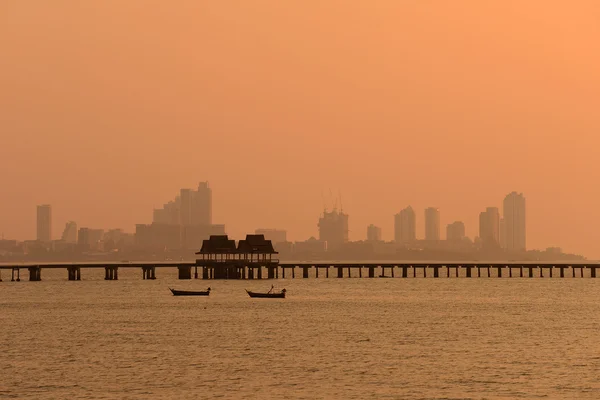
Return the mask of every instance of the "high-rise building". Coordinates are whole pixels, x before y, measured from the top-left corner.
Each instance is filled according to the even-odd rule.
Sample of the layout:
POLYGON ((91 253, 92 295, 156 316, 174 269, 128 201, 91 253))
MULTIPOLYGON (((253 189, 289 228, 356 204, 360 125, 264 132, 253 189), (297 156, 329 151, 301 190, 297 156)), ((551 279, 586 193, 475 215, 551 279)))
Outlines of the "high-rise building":
POLYGON ((51 227, 52 223, 51 214, 51 206, 47 204, 43 205, 37 205, 37 240, 41 242, 51 242, 51 227))
POLYGON ((514 251, 521 251, 526 250, 526 201, 524 196, 522 193, 512 192, 505 197, 503 204, 503 214, 505 234, 506 249, 514 251))
POLYGON ((162 208, 153 210, 153 223, 186 226, 198 226, 200 225, 207 226, 212 224, 212 190, 209 186, 208 182, 200 182, 197 190, 187 189, 185 188, 180 190, 180 194, 174 200, 164 204, 162 208))
POLYGON ((438 208, 430 207, 425 210, 425 240, 434 241, 440 241, 440 212, 438 208))
POLYGON ((329 213, 326 209, 319 221, 318 225, 319 229, 319 240, 327 243, 327 250, 334 250, 341 245, 348 242, 348 215, 335 209, 329 213))
POLYGON ((500 215, 497 207, 487 207, 485 211, 480 213, 479 222, 479 237, 483 248, 496 248, 500 246, 500 215))
POLYGON ((169 210, 163 207, 164 208, 158 209, 154 209, 153 212, 153 223, 160 224, 170 224, 171 220, 170 219, 169 210))
POLYGON ((504 218, 500 218, 499 225, 499 242, 500 246, 502 249, 506 249, 506 226, 504 218))
POLYGON ((76 222, 72 221, 68 221, 70 222, 67 222, 63 232, 61 238, 64 242, 73 244, 77 243, 78 233, 77 226, 76 222))
POLYGON ((446 240, 454 242, 463 241, 465 237, 465 226, 463 222, 459 221, 456 221, 447 225, 446 232, 446 240))
POLYGON ((367 240, 370 241, 381 241, 382 236, 382 232, 381 228, 376 226, 372 224, 370 224, 367 228, 367 240))
POLYGON ((191 217, 191 221, 192 225, 208 225, 212 224, 212 190, 209 186, 208 182, 200 182, 197 191, 193 193, 191 217))
POLYGON ((183 226, 188 226, 192 224, 192 204, 193 200, 192 199, 193 193, 191 189, 181 189, 180 192, 181 205, 180 212, 180 224, 183 226))
POLYGON ((174 200, 164 204, 162 208, 153 210, 152 225, 136 225, 136 245, 158 248, 173 249, 182 246, 182 248, 195 248, 211 235, 218 234, 224 234, 225 230, 224 225, 212 225, 212 190, 207 182, 200 182, 197 190, 187 188, 181 189, 179 194, 174 200))
POLYGON ((83 250, 92 250, 96 251, 98 250, 102 250, 102 241, 104 234, 104 229, 93 229, 85 227, 79 228, 78 234, 77 245, 83 250))
POLYGON ((396 243, 401 243, 414 242, 416 239, 416 216, 414 211, 411 206, 407 207, 394 216, 394 239, 396 243))
POLYGON ((261 228, 255 230, 255 235, 263 235, 266 240, 270 240, 274 244, 287 242, 287 233, 285 230, 277 229, 271 229, 261 228))

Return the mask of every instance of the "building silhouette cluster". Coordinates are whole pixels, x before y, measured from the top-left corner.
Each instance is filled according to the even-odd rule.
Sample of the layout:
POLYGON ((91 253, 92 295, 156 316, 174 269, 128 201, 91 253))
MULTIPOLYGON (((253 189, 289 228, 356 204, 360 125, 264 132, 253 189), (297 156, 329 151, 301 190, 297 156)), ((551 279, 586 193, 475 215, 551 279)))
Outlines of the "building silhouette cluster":
MULTIPOLYGON (((446 226, 445 239, 442 239, 440 209, 435 207, 427 207, 423 213, 423 238, 417 236, 417 214, 411 205, 406 207, 393 216, 394 229, 392 241, 387 242, 383 240, 381 228, 373 224, 367 226, 365 240, 349 241, 349 215, 336 207, 328 211, 326 207, 317 222, 318 235, 303 241, 290 242, 284 229, 258 228, 253 233, 272 242, 283 259, 358 259, 381 258, 394 259, 419 257, 429 259, 459 257, 479 257, 518 258, 527 253, 526 240, 526 202, 523 193, 511 192, 503 199, 501 211, 498 207, 488 207, 479 214, 478 236, 472 239, 466 236, 465 224, 461 221, 454 221, 446 226)), ((153 210, 151 224, 136 224, 135 233, 128 233, 120 229, 107 230, 89 227, 79 227, 75 221, 67 222, 60 239, 52 241, 52 207, 46 204, 37 206, 37 240, 18 241, 0 239, 0 258, 7 255, 25 256, 100 257, 106 256, 140 258, 165 259, 189 257, 210 237, 223 237, 226 233, 225 225, 212 223, 212 190, 207 182, 201 182, 196 189, 182 188, 176 197, 159 208, 153 210)), ((563 253, 559 248, 550 248, 545 252, 556 258, 563 253)))

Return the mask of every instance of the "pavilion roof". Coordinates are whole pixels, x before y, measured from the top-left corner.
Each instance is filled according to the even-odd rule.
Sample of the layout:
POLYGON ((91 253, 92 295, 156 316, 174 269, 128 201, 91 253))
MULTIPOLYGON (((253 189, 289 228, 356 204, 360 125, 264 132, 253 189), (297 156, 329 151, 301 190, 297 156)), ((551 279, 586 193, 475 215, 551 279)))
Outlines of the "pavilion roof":
POLYGON ((237 252, 236 245, 234 240, 229 239, 227 235, 211 235, 208 240, 203 240, 202 249, 195 254, 214 254, 235 253, 237 252))
POLYGON ((255 254, 279 254, 275 251, 271 240, 266 240, 263 234, 247 234, 245 240, 239 240, 237 249, 238 253, 242 253, 246 254, 250 253, 255 254))

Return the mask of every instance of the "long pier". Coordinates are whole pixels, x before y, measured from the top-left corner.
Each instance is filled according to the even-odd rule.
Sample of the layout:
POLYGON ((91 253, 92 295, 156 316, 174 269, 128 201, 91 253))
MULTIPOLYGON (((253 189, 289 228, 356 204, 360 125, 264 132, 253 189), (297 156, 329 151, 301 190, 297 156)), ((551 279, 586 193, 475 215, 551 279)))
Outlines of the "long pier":
POLYGON ((156 268, 170 268, 177 269, 179 279, 258 279, 333 278, 442 278, 489 278, 493 277, 502 278, 544 278, 587 277, 596 278, 600 263, 565 262, 555 263, 524 262, 496 263, 474 262, 452 263, 439 262, 431 263, 364 263, 338 262, 330 263, 264 261, 266 262, 250 262, 239 260, 229 260, 225 262, 218 262, 206 260, 198 260, 194 262, 109 262, 4 264, 0 265, 0 283, 10 271, 10 281, 21 281, 21 271, 28 271, 28 281, 42 281, 42 270, 65 269, 67 281, 78 281, 82 279, 82 269, 104 269, 104 280, 118 280, 119 269, 140 269, 142 279, 157 280, 156 268))

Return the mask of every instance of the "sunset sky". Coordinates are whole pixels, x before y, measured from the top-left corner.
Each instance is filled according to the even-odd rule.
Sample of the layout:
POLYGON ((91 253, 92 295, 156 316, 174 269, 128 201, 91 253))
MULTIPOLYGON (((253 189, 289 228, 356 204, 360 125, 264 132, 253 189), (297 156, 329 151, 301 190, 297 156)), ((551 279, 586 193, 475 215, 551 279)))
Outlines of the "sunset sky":
POLYGON ((173 198, 183 186, 193 188, 206 179, 213 187, 214 223, 225 223, 227 232, 237 238, 256 228, 285 228, 291 241, 317 235, 317 221, 325 200, 330 205, 329 193, 341 193, 344 210, 350 215, 350 240, 364 240, 368 223, 382 226, 384 239, 393 240, 393 215, 409 204, 417 211, 418 236, 422 236, 424 207, 440 207, 443 237, 447 223, 463 220, 470 238, 478 234, 478 214, 488 206, 501 206, 503 197, 513 190, 526 194, 528 248, 555 246, 600 260, 600 1, 497 1, 387 0, 369 1, 156 1, 142 0, 64 1, 4 0, 0 2, 0 232, 7 238, 35 238, 36 204, 48 203, 53 205, 53 236, 58 239, 68 219, 92 228, 121 228, 133 232, 135 223, 151 223, 153 209, 173 198))

